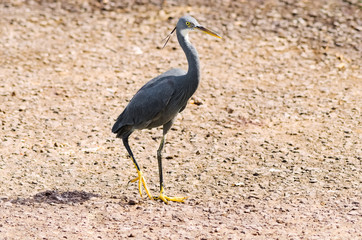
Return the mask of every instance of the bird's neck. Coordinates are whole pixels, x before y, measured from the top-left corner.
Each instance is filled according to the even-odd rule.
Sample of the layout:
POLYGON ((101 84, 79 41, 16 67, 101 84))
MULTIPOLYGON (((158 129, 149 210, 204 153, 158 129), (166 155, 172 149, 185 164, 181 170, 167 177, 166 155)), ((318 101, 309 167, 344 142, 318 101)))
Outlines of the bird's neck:
POLYGON ((196 89, 197 87, 199 82, 200 76, 200 66, 198 54, 195 47, 192 45, 188 38, 187 34, 183 35, 181 32, 177 31, 177 36, 179 43, 183 50, 186 56, 188 63, 188 71, 187 73, 188 79, 192 80, 196 85, 196 89))

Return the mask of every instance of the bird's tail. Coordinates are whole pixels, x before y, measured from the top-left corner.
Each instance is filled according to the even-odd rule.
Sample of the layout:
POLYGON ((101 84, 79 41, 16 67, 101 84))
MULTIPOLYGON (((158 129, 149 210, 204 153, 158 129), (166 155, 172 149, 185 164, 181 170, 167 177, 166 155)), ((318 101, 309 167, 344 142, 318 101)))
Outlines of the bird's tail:
POLYGON ((117 120, 115 124, 113 125, 112 130, 113 133, 117 134, 117 138, 123 138, 128 135, 129 136, 132 132, 132 127, 129 125, 124 125, 122 121, 118 120, 117 120))
POLYGON ((112 133, 118 133, 118 132, 122 127, 121 125, 120 127, 120 122, 117 120, 113 126, 112 129, 112 133))

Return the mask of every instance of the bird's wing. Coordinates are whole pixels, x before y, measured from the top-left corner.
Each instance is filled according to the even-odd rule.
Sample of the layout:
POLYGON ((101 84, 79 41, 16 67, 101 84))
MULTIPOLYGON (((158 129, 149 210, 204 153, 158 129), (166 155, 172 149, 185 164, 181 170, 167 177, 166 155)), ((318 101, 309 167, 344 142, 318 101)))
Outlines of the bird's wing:
POLYGON ((165 78, 160 78, 160 80, 147 85, 141 88, 132 99, 127 107, 128 109, 128 114, 133 117, 133 124, 137 126, 138 125, 148 125, 148 123, 153 121, 162 111, 168 104, 175 90, 175 86, 173 81, 170 79, 173 77, 163 77, 165 78))
POLYGON ((124 126, 132 126, 135 128, 146 128, 149 124, 157 119, 159 115, 166 107, 175 91, 175 86, 174 81, 176 76, 180 75, 184 72, 179 71, 175 69, 172 69, 167 72, 153 79, 147 83, 136 93, 120 116, 118 118, 112 129, 112 132, 116 133, 124 126))

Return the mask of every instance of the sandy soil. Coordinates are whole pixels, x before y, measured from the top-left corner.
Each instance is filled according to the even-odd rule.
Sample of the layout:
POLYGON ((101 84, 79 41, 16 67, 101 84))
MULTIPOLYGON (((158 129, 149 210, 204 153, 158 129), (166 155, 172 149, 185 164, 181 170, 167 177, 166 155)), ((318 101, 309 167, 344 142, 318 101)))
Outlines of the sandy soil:
MULTIPOLYGON (((201 1, 165 1, 162 10, 158 1, 121 2, 111 1, 12 1, 2 0, 0 7, 0 239, 273 239, 362 239, 361 185, 362 127, 362 72, 362 17, 360 1, 325 0, 321 1, 214 1, 206 4, 201 1), (187 68, 187 63, 174 35, 165 49, 161 49, 163 39, 173 28, 178 18, 187 13, 193 15, 204 25, 220 32, 224 38, 220 40, 201 33, 193 33, 190 39, 198 49, 202 65, 202 81, 197 92, 185 111, 180 114, 168 136, 165 153, 164 167, 167 195, 189 196, 185 203, 164 203, 139 196, 136 184, 126 184, 137 174, 120 140, 115 138, 110 129, 116 118, 136 91, 148 80, 172 67, 187 68)), ((161 129, 136 131, 129 140, 154 196, 158 194, 158 174, 156 152, 162 133, 161 129)))

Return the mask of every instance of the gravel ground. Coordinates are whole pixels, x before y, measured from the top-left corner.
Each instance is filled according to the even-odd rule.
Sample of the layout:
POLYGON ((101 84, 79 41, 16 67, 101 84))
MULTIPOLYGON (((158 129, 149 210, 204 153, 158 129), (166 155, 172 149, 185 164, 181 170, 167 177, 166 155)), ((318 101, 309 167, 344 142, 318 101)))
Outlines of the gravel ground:
MULTIPOLYGON (((268 0, 248 1, 164 1, 163 6, 157 1, 43 1, 1 0, 0 8, 0 239, 121 239, 125 238, 148 239, 362 239, 362 167, 362 72, 362 1, 323 0, 317 1, 268 0), (167 195, 189 196, 185 203, 164 203, 139 196, 136 184, 127 184, 137 173, 121 142, 110 131, 112 124, 136 91, 148 80, 172 67, 187 68, 187 63, 174 35, 164 50, 161 41, 174 27, 179 17, 186 14, 194 16, 204 25, 221 33, 223 40, 196 32, 189 37, 198 50, 202 66, 202 80, 198 90, 184 112, 180 114, 168 135, 163 157, 167 195)), ((131 136, 130 143, 154 196, 158 190, 158 174, 156 151, 162 135, 161 129, 137 131, 131 136)))

